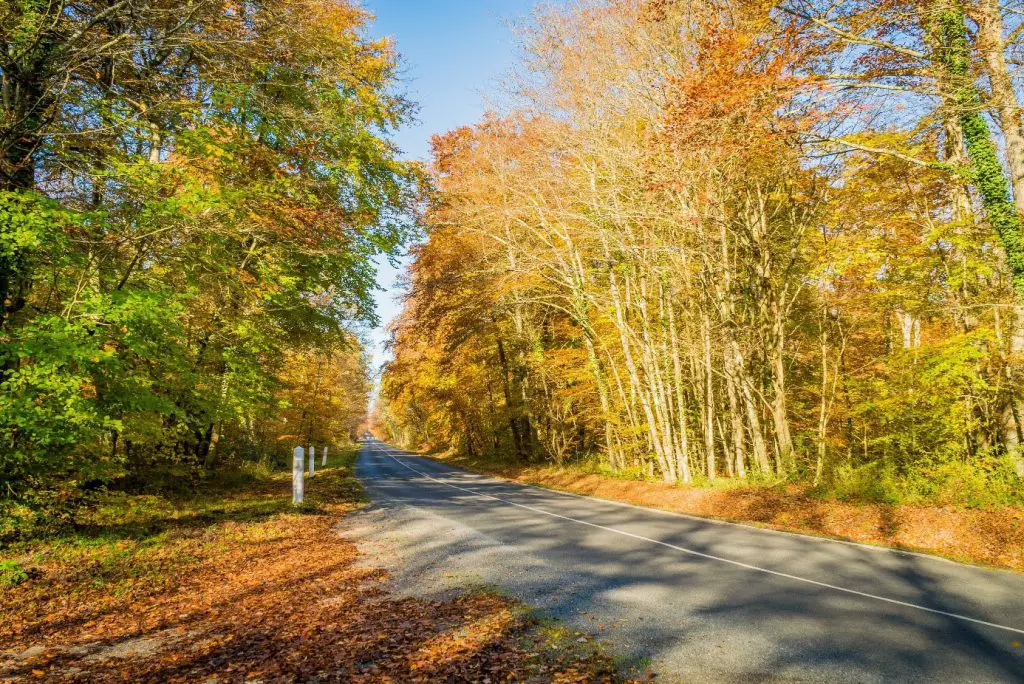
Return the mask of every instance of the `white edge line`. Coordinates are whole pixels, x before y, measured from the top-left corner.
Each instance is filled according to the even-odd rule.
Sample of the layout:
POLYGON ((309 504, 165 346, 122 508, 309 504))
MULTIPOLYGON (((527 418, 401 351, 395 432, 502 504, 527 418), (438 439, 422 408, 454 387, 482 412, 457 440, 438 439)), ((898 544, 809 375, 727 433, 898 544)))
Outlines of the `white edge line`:
MULTIPOLYGON (((700 522, 737 527, 745 530, 785 535, 822 543, 839 544, 863 549, 878 553, 911 556, 970 569, 1013 575, 1021 574, 1011 570, 957 561, 933 554, 875 544, 846 540, 828 536, 797 532, 768 526, 739 522, 718 518, 690 514, 649 506, 624 502, 599 496, 571 492, 535 483, 523 482, 494 475, 465 470, 467 472, 497 482, 538 488, 544 491, 580 499, 597 501, 615 506, 628 508, 700 522)), ((407 454, 410 456, 427 460, 449 468, 454 467, 434 458, 417 454, 407 454)))
POLYGON ((853 595, 956 619, 993 628, 1024 635, 1024 630, 933 608, 843 587, 764 568, 678 546, 670 543, 540 509, 506 500, 495 496, 445 482, 412 467, 386 452, 380 452, 414 473, 444 486, 541 514, 614 533, 662 546, 697 557, 720 562, 746 569, 853 595))

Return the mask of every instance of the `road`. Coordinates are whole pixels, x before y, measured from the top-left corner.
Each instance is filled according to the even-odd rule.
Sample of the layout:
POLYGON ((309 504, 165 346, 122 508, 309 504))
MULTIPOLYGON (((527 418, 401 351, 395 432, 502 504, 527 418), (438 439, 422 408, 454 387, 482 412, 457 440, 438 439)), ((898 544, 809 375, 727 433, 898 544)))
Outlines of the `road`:
POLYGON ((653 668, 665 681, 1024 682, 1024 575, 969 566, 933 557, 712 521, 566 494, 477 475, 405 453, 377 441, 366 442, 355 470, 375 503, 362 514, 355 534, 387 544, 386 556, 409 582, 445 585, 442 578, 471 579, 517 597, 555 617, 595 633, 628 662, 653 668))

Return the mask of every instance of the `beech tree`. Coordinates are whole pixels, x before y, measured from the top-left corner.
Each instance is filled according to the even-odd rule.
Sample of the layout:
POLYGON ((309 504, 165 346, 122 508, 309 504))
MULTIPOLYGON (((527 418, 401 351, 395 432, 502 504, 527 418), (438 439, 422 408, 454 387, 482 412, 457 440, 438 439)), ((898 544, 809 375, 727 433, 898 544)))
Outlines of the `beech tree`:
POLYGON ((681 482, 722 478, 802 479, 841 495, 994 502, 1020 499, 1020 416, 1014 386, 1020 376, 1020 311, 1014 241, 1019 232, 1009 136, 1003 141, 1014 105, 1005 88, 1017 35, 997 7, 927 3, 697 3, 606 1, 540 12, 524 34, 526 58, 507 110, 436 140, 433 173, 437 191, 424 220, 429 239, 415 251, 404 313, 393 330, 394 361, 385 369, 380 420, 392 436, 406 443, 523 460, 589 459, 604 469, 681 482))
POLYGON ((237 3, 136 0, 67 3, 42 0, 9 0, 0 6, 2 109, 0 113, 0 398, 0 489, 13 500, 27 502, 45 489, 122 478, 144 482, 161 472, 193 477, 232 459, 274 457, 295 445, 278 439, 341 439, 358 424, 355 405, 366 403, 367 373, 357 333, 360 326, 373 323, 374 257, 395 253, 406 236, 406 217, 416 200, 419 171, 400 159, 389 134, 411 114, 411 105, 395 92, 396 56, 391 43, 367 36, 367 13, 350 3, 273 0, 237 3), (295 410, 311 416, 318 384, 321 399, 338 412, 295 430, 295 410), (344 395, 355 403, 333 406, 344 395))

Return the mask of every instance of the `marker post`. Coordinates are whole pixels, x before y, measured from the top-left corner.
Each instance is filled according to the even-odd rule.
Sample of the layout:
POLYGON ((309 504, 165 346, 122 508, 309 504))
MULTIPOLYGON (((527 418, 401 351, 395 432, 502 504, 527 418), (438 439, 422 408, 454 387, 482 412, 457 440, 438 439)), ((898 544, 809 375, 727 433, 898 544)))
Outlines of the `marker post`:
POLYGON ((293 457, 293 505, 299 505, 303 502, 304 496, 304 449, 300 445, 294 448, 293 457))

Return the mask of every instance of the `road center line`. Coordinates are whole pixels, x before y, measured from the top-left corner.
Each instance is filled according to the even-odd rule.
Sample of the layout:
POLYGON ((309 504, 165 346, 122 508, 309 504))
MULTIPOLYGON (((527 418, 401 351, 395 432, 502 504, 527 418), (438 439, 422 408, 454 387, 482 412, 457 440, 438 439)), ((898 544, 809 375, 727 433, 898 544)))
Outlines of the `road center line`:
POLYGON ((749 570, 808 584, 844 593, 960 620, 1018 634, 1024 634, 1024 629, 1017 628, 990 622, 959 614, 843 587, 753 565, 697 551, 648 537, 555 513, 504 499, 496 496, 446 482, 414 468, 382 450, 376 452, 382 453, 407 469, 429 480, 454 489, 551 517, 568 521, 658 545, 693 556, 724 563, 749 570))

